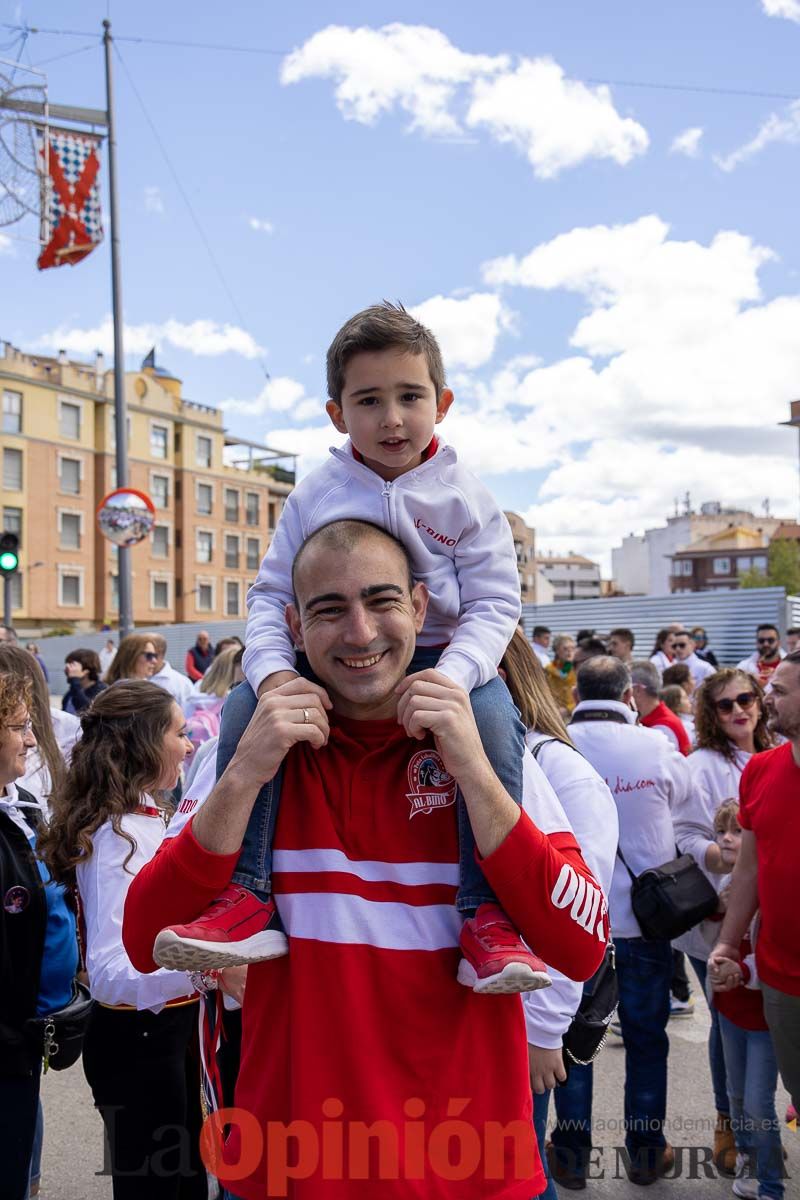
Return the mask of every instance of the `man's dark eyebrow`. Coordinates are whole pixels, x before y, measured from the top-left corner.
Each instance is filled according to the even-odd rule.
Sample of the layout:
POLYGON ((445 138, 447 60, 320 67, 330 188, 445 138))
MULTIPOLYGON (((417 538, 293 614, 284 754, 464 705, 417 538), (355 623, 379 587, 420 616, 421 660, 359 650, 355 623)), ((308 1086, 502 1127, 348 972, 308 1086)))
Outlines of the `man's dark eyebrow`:
MULTIPOLYGON (((401 596, 405 594, 404 589, 394 583, 385 583, 370 586, 361 590, 360 597, 367 599, 386 591, 391 591, 401 596)), ((339 593, 325 593, 310 599, 305 605, 305 610, 308 611, 320 603, 341 603, 346 602, 346 597, 339 593)))

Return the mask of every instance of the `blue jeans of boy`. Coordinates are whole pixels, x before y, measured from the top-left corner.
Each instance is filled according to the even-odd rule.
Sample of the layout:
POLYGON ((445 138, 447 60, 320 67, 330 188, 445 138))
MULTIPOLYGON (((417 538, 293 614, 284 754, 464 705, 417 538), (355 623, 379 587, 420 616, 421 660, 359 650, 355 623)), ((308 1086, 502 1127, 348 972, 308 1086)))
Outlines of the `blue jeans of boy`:
MULTIPOLYGON (((714 1004, 709 1004, 711 1019, 708 1044, 709 1063, 716 1111, 724 1115, 730 1115, 730 1104, 728 1096, 728 1082, 719 1022, 720 1018, 719 1012, 714 1004)), ((699 981, 704 998, 708 1004, 706 989, 707 971, 707 962, 699 958, 688 956, 699 981)))
POLYGON ((554 1183, 550 1175, 545 1149, 547 1120, 549 1111, 550 1089, 546 1089, 542 1094, 533 1093, 533 1123, 540 1157, 546 1180, 546 1187, 544 1191, 538 1194, 538 1200, 557 1200, 558 1194, 554 1183))
MULTIPOLYGON (((666 1032, 672 972, 672 956, 670 942, 615 937, 619 998, 618 1014, 625 1050, 624 1120, 626 1149, 631 1157, 645 1151, 663 1148, 667 1143, 662 1129, 666 1115, 668 1039, 666 1032)), ((572 1173, 579 1174, 585 1171, 591 1144, 593 1070, 588 1066, 572 1065, 566 1084, 554 1090, 557 1123, 551 1135, 560 1162, 572 1173)))
POLYGON ((719 1013, 719 1023, 728 1077, 731 1123, 738 1151, 752 1156, 760 1196, 775 1200, 784 1196, 784 1170, 780 1131, 775 1105, 778 1067, 769 1030, 752 1031, 741 1028, 719 1013))
MULTIPOLYGON (((504 681, 498 676, 469 694, 473 711, 487 758, 508 794, 519 804, 522 799, 522 764, 525 730, 504 681)), ((280 799, 281 771, 259 793, 249 820, 238 862, 231 881, 247 888, 263 900, 270 895, 272 846, 280 799)), ((460 859, 460 884, 455 904, 460 912, 471 913, 482 903, 494 901, 495 897, 476 860, 474 839, 463 798, 459 792, 457 801, 460 859)), ((217 779, 221 775, 231 758, 255 710, 257 697, 246 681, 231 692, 224 705, 217 754, 217 779)), ((408 673, 435 667, 441 654, 439 649, 421 647, 416 650, 408 669, 408 673)), ((303 655, 298 655, 298 669, 305 677, 315 679, 303 655)))

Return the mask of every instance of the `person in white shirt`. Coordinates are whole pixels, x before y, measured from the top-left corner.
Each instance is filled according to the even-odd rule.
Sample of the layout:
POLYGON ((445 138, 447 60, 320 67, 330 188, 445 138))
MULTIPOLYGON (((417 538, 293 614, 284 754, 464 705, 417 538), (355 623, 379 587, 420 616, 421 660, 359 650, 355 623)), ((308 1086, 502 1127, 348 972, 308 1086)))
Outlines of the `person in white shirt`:
POLYGON ((691 634, 687 630, 674 633, 672 647, 676 662, 685 663, 688 667, 695 687, 699 686, 704 680, 714 674, 715 668, 709 663, 701 659, 695 652, 695 643, 691 634))
POLYGON ((46 816, 51 795, 63 783, 65 766, 80 735, 80 723, 75 716, 50 707, 49 690, 36 658, 17 644, 0 643, 0 671, 27 683, 32 688, 31 705, 31 717, 36 744, 27 755, 24 774, 19 785, 35 797, 46 816))
POLYGON ((661 673, 674 662, 673 645, 675 633, 672 627, 667 627, 660 630, 657 634, 653 651, 649 660, 654 663, 661 673))
MULTIPOLYGON (((607 784, 572 744, 543 672, 522 632, 516 631, 499 667, 528 731, 525 744, 537 760, 566 813, 585 858, 605 895, 609 895, 618 838, 617 810, 607 784)), ((545 1135, 551 1090, 555 1089, 556 1109, 559 1113, 561 1089, 555 1086, 567 1079, 562 1048, 564 1036, 579 1005, 584 987, 548 966, 552 987, 523 997, 532 1088, 534 1095, 534 1123, 544 1170, 564 1183, 564 1164, 558 1160, 557 1149, 546 1150, 545 1135)), ((587 1148, 591 1141, 591 1132, 587 1129, 587 1148)))
POLYGON ((166 640, 161 634, 153 633, 147 635, 155 652, 154 671, 150 678, 153 683, 161 687, 170 694, 185 712, 187 702, 192 694, 192 682, 184 675, 171 666, 166 658, 167 646, 166 640))
MULTIPOLYGON (((608 903, 620 990, 619 1018, 626 1054, 625 1111, 625 1141, 630 1161, 629 1177, 636 1183, 651 1183, 674 1163, 674 1153, 665 1138, 668 1039, 665 1031, 669 1017, 672 952, 669 941, 644 940, 632 908, 630 871, 635 875, 675 858, 673 818, 682 815, 689 794, 689 774, 686 759, 676 752, 659 733, 636 725, 629 669, 612 657, 595 657, 580 666, 577 681, 578 702, 567 730, 575 745, 606 782, 616 803, 619 820, 619 856, 615 864, 608 903)), ((585 1177, 585 1130, 591 1129, 591 1080, 588 1067, 574 1067, 558 1101, 565 1118, 559 1122, 559 1138, 563 1151, 571 1151, 572 1174, 585 1177)))
POLYGON ((145 680, 124 680, 104 690, 82 718, 83 737, 75 748, 63 791, 53 798, 50 827, 40 841, 42 854, 55 880, 79 890, 85 929, 85 958, 91 992, 96 1002, 83 1048, 84 1071, 106 1128, 110 1149, 114 1200, 134 1200, 145 1195, 163 1200, 206 1200, 207 1179, 198 1151, 200 1078, 188 1087, 191 1039, 196 1036, 197 1008, 194 984, 185 972, 162 970, 144 975, 134 969, 121 941, 124 903, 131 881, 157 851, 165 834, 165 816, 159 798, 174 787, 188 749, 182 711, 164 690, 145 680))
POLYGON ((546 666, 552 659, 552 655, 550 651, 551 635, 551 631, 547 626, 541 625, 536 625, 533 630, 531 642, 532 648, 542 666, 546 666))
POLYGON ((105 676, 117 652, 113 639, 108 638, 104 646, 99 652, 99 657, 101 665, 101 675, 105 676))
POLYGON ((780 645, 780 633, 777 627, 770 623, 763 623, 758 625, 756 632, 756 650, 748 657, 737 664, 737 669, 757 678, 761 686, 765 687, 776 669, 785 656, 785 652, 780 645))
MULTIPOLYGON (((772 747, 776 743, 768 728, 762 691, 756 679, 737 668, 723 668, 710 677, 695 693, 697 748, 688 760, 692 786, 688 802, 675 824, 676 842, 680 851, 691 855, 719 890, 729 869, 715 837, 714 820, 719 807, 728 799, 738 799, 741 775, 747 763, 754 754, 772 747)), ((717 1009, 710 1004, 711 1022, 708 1047, 710 1069, 716 1108, 714 1160, 718 1168, 730 1176, 735 1171, 736 1149, 731 1124, 727 1080, 717 1009)), ((698 927, 683 935, 673 943, 688 955, 702 991, 706 995, 707 962, 713 946, 698 927)))

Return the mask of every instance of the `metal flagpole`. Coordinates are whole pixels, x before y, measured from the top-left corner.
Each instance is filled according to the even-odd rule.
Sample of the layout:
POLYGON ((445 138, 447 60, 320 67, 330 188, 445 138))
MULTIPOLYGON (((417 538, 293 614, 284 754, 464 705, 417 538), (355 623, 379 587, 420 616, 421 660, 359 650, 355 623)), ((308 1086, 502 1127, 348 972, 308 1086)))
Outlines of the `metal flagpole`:
MULTIPOLYGON (((113 97, 111 23, 107 19, 103 21, 104 32, 103 39, 105 55, 109 179, 109 201, 114 351, 114 397, 117 488, 128 487, 127 409, 125 391, 121 277, 119 254, 119 220, 117 191, 116 142, 113 97)), ((121 639, 134 629, 133 616, 131 554, 130 547, 117 546, 118 566, 119 630, 121 639)))

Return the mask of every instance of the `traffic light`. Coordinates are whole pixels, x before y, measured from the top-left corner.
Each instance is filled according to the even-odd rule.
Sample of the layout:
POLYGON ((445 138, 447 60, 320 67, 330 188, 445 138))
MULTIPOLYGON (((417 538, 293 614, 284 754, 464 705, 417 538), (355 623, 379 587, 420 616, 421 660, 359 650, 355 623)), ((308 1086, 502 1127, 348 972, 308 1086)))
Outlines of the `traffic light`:
POLYGON ((0 536, 0 573, 4 576, 10 576, 18 570, 19 564, 18 550, 19 546, 19 538, 17 534, 9 532, 3 532, 0 536))

